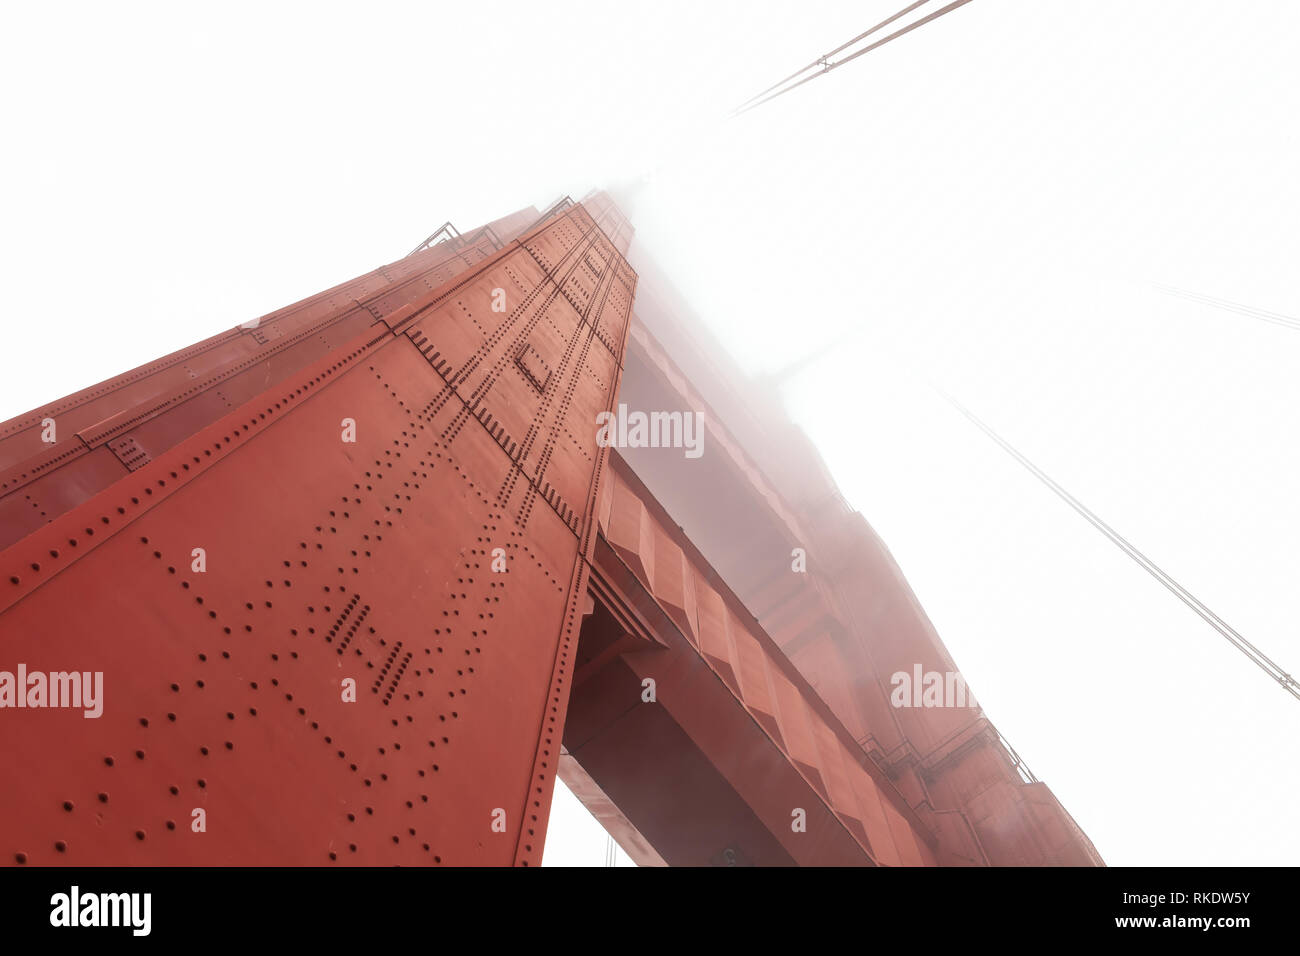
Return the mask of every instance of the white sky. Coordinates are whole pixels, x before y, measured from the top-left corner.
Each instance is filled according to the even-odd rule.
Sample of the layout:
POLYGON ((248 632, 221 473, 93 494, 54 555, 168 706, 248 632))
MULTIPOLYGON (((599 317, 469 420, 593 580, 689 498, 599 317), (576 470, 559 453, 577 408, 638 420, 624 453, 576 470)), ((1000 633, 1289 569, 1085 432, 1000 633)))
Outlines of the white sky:
MULTIPOLYGON (((1300 861, 1295 744, 1300 706, 937 398, 924 383, 941 383, 1278 662, 1300 672, 1300 509, 1297 505, 1300 333, 1152 292, 1153 281, 1300 316, 1300 56, 1300 6, 1284 2, 981 0, 733 122, 714 123, 734 105, 902 6, 903 2, 601 2, 457 4, 8 5, 0 15, 0 259, 5 295, 0 420, 398 258, 448 217, 463 229, 523 207, 599 186, 621 187, 640 239, 746 368, 773 370, 821 343, 852 336, 788 387, 788 406, 821 446, 846 495, 885 538, 988 713, 1113 864, 1293 864, 1300 861)), ((547 861, 602 862, 604 839, 570 814, 548 840, 547 861)))

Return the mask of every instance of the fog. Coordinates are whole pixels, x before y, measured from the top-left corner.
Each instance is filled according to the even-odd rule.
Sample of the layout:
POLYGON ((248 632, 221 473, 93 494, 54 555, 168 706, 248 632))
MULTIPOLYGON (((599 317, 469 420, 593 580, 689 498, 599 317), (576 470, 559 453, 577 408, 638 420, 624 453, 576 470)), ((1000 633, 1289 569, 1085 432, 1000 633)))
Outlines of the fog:
MULTIPOLYGON (((400 257, 446 219, 464 230, 522 207, 609 187, 637 228, 637 239, 743 367, 757 375, 833 344, 783 388, 787 409, 812 435, 848 499, 883 536, 988 714, 1113 864, 1294 864, 1300 857, 1300 829, 1289 824, 1300 774, 1294 757, 1300 705, 957 414, 930 386, 952 393, 1276 661, 1300 669, 1300 517, 1293 478, 1300 469, 1300 331, 1161 292, 1162 285, 1300 317, 1300 137, 1300 8, 1280 1, 1233 5, 1202 0, 975 2, 760 108, 728 120, 732 107, 895 10, 900 2, 660 2, 650 3, 282 5, 10 5, 0 37, 5 318, 0 415, 4 419, 400 257)), ((572 815, 547 838, 587 847, 593 823, 572 815)))

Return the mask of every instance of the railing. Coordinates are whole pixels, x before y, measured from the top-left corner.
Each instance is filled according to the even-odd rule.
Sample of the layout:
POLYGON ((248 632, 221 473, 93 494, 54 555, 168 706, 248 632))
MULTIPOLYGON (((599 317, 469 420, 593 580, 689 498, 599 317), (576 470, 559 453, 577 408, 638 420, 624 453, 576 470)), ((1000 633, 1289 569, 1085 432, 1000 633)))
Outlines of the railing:
POLYGON ((1009 764, 1025 783, 1040 783, 1036 776, 1007 740, 980 708, 975 720, 953 732, 933 748, 928 755, 921 755, 908 740, 903 740, 891 753, 879 749, 879 744, 871 733, 857 740, 860 747, 871 756, 874 748, 879 755, 878 761, 887 771, 910 755, 919 765, 930 766, 935 753, 941 750, 947 751, 938 761, 940 765, 970 745, 973 740, 987 736, 987 731, 991 731, 1009 764))
POLYGON ((439 243, 460 238, 460 233, 448 220, 407 255, 409 256, 439 243))
POLYGON ((990 721, 989 726, 993 729, 999 742, 1007 753, 1011 761, 1012 766, 1026 783, 1039 783, 1038 779, 1032 772, 1027 765, 997 728, 990 721))
POLYGON ((489 224, 485 225, 468 236, 462 236, 463 244, 467 246, 472 244, 482 237, 486 236, 492 244, 495 250, 499 250, 505 245, 489 224))
POLYGON ((531 229, 555 215, 563 211, 576 205, 569 195, 565 195, 549 206, 533 224, 527 228, 531 229))

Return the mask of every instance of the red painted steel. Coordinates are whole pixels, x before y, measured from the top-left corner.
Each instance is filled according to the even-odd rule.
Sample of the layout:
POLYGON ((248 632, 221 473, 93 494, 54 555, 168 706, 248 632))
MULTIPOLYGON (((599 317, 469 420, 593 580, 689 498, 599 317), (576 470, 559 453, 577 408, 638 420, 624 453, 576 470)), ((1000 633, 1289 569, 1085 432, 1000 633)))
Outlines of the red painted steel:
POLYGON ((730 861, 741 864, 918 865, 936 863, 933 838, 884 773, 880 771, 617 455, 602 489, 593 577, 600 605, 584 628, 565 744, 577 762, 669 864, 700 865, 730 861), (646 638, 601 652, 621 632, 642 633, 646 638), (645 680, 654 680, 654 702, 641 697, 645 680))
POLYGON ((0 425, 0 670, 103 672, 103 716, 88 719, 77 709, 0 708, 8 776, 0 787, 0 854, 17 863, 537 864, 557 771, 638 862, 650 865, 1100 863, 1100 857, 1044 784, 1021 779, 1020 764, 976 706, 902 712, 888 706, 885 678, 895 668, 956 668, 882 544, 844 504, 807 438, 711 344, 695 341, 689 310, 633 243, 633 228, 607 194, 516 213, 424 248, 400 261, 0 425), (707 455, 691 461, 678 449, 611 451, 596 444, 596 417, 617 399, 645 410, 705 411, 707 455), (790 573, 791 546, 808 549, 809 574, 790 573))
MULTIPOLYGON (((428 249, 42 407, 0 425, 0 549, 142 465, 180 440, 281 380, 335 350, 393 309, 419 300, 460 273, 483 262, 497 250, 488 235, 478 234, 428 249), (52 420, 56 442, 41 440, 52 420)), ((524 226, 535 221, 537 212, 529 208, 490 224, 498 235, 513 239, 524 226)))
MULTIPOLYGON (((145 380, 157 395, 202 354, 221 372, 240 368, 231 351, 252 351, 244 368, 277 382, 216 415, 191 396, 170 435, 104 488, 94 484, 34 530, 6 515, 3 526, 16 543, 0 554, 0 668, 104 673, 103 716, 87 720, 79 709, 4 709, 6 778, 0 793, 0 842, 7 861, 39 863, 537 863, 541 856, 585 579, 594 480, 602 455, 589 424, 614 398, 635 275, 579 205, 491 253, 473 245, 451 277, 439 274, 439 247, 276 314, 284 339, 304 330, 320 343, 288 370, 233 332, 28 417, 6 430, 16 443, 31 435, 34 415, 54 414, 84 449, 45 466, 46 480, 75 482, 70 463, 142 419, 134 406, 92 426, 145 380), (206 813, 206 833, 191 830, 195 810, 206 813), (344 679, 356 680, 356 702, 345 701, 344 679), (195 548, 203 548, 207 569, 195 570, 195 548)), ((202 380, 202 396, 230 387, 219 372, 202 380)), ((156 422, 172 404, 151 396, 144 403, 156 422)))
MULTIPOLYGON (((754 381, 734 366, 642 248, 629 252, 640 278, 620 401, 633 409, 701 412, 707 452, 693 461, 679 451, 635 447, 621 452, 645 489, 641 505, 661 507, 743 605, 833 715, 817 728, 842 727, 881 772, 888 786, 914 813, 924 833, 934 837, 939 861, 946 864, 1093 865, 1102 863, 1094 847, 1044 783, 1034 780, 975 703, 930 707, 891 706, 892 676, 900 672, 958 673, 958 669, 887 549, 862 517, 847 506, 811 442, 785 415, 771 381, 754 381), (795 574, 791 559, 797 547, 806 555, 806 570, 795 574)), ((623 540, 620 551, 656 599, 680 621, 684 609, 680 597, 664 596, 659 578, 661 540, 646 536, 642 521, 639 539, 623 540)), ((707 658, 726 664, 725 643, 715 640, 716 652, 700 644, 707 658)), ((806 756, 795 759, 815 786, 812 761, 806 756)), ((759 722, 771 722, 771 705, 757 708, 759 722)), ((615 215, 616 207, 592 203, 604 215, 615 215)), ((610 542, 627 533, 614 522, 610 542)))

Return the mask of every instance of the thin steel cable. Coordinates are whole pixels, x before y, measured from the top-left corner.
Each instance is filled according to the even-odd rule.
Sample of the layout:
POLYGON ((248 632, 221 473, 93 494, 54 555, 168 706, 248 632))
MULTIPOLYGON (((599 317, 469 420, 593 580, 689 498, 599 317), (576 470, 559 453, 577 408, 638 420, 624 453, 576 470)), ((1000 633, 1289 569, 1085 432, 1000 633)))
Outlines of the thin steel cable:
POLYGON ((1288 673, 1223 620, 1099 517, 1058 484, 992 429, 955 399, 940 389, 935 389, 951 404, 978 428, 1131 558, 1253 662, 1275 680, 1293 697, 1300 699, 1300 684, 1288 673))
MULTIPOLYGON (((739 107, 731 114, 733 118, 758 107, 768 102, 861 56, 897 38, 972 1, 970 0, 954 0, 945 6, 927 15, 850 55, 832 63, 825 64, 823 69, 753 103, 754 98, 739 107)), ((806 72, 807 68, 793 75, 806 72)))
POLYGON ((1153 287, 1167 295, 1176 296, 1224 310, 1251 317, 1267 322, 1289 328, 1300 330, 1300 318, 1293 317, 1206 295, 1152 282, 1153 287))
POLYGON ((917 0, 908 6, 892 15, 851 40, 830 51, 815 61, 747 100, 736 108, 736 113, 744 109, 747 105, 773 91, 818 65, 826 68, 827 62, 831 57, 866 38, 891 23, 929 1, 930 0, 917 0))

